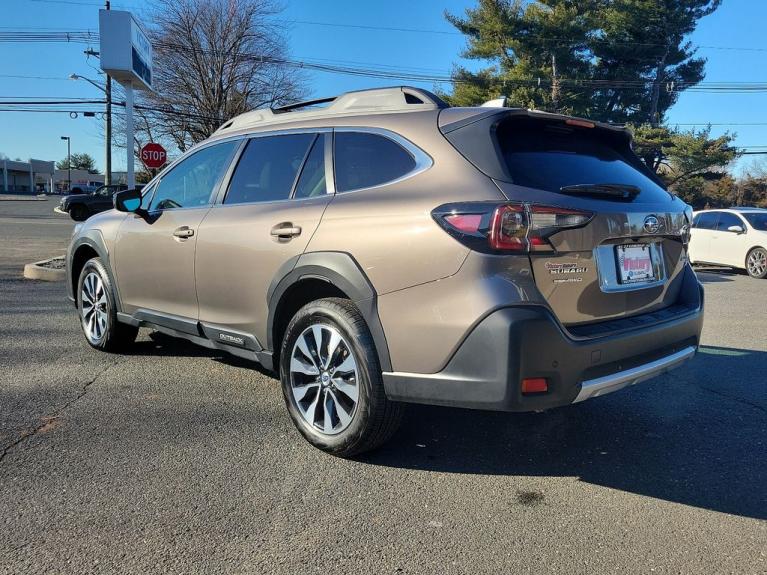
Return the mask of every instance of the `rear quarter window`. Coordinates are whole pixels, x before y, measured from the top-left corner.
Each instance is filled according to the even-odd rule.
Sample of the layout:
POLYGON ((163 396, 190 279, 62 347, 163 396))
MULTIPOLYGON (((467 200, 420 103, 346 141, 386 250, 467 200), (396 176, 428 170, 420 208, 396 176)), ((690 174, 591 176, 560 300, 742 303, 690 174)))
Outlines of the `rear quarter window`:
POLYGON ((393 140, 382 135, 360 132, 339 132, 334 135, 334 156, 336 188, 338 192, 343 192, 372 187, 388 183, 407 175, 416 168, 415 158, 406 150, 393 140))

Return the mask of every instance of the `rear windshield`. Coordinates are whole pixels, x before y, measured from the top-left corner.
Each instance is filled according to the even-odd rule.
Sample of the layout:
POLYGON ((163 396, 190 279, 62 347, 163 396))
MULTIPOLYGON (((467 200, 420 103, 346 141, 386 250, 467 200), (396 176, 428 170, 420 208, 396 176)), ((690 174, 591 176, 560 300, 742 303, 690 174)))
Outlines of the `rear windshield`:
POLYGON ((626 144, 598 129, 567 126, 562 121, 550 122, 526 118, 512 118, 500 124, 496 133, 507 168, 514 184, 559 193, 563 187, 608 184, 630 186, 640 189, 638 194, 633 201, 650 202, 668 200, 669 194, 635 165, 640 161, 630 150, 626 144))
POLYGON ((751 226, 756 230, 763 231, 767 231, 767 212, 762 213, 754 212, 749 212, 742 214, 748 221, 751 226))

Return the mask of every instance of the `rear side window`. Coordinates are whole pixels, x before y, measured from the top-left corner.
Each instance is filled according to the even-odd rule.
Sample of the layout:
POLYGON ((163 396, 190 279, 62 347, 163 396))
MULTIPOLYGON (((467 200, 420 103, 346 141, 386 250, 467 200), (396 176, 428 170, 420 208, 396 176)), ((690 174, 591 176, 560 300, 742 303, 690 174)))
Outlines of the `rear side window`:
POLYGON ((337 192, 343 192, 381 185, 399 179, 415 169, 416 163, 412 155, 393 140, 377 134, 358 132, 336 132, 334 151, 335 177, 337 192))
POLYGON ((239 160, 231 179, 223 204, 234 204, 285 200, 289 198, 297 176, 316 134, 293 134, 287 135, 252 138, 248 143, 239 160))
POLYGON ((719 215, 719 212, 704 212, 696 216, 693 223, 693 228, 700 229, 705 229, 712 230, 716 229, 718 219, 719 215))
POLYGON ((744 227, 743 223, 738 216, 727 212, 720 212, 719 218, 716 229, 719 231, 728 231, 728 228, 732 226, 737 226, 744 227))
POLYGON ((501 122, 495 133, 513 184, 559 193, 564 187, 612 184, 639 188, 639 194, 633 197, 633 201, 644 202, 668 201, 670 195, 639 168, 639 160, 625 143, 603 129, 567 126, 562 122, 548 122, 526 118, 516 118, 501 122))

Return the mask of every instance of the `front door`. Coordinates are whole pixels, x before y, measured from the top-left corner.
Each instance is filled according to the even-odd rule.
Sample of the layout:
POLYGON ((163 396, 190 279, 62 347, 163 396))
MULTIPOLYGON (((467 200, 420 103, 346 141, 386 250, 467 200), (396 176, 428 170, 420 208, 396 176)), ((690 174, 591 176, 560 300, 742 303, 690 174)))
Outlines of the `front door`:
POLYGON ((235 141, 227 141, 200 149, 173 166, 144 198, 146 213, 128 215, 122 224, 117 236, 115 250, 115 265, 118 284, 124 312, 132 314, 140 310, 196 320, 198 312, 194 272, 195 247, 200 223, 210 208, 210 203, 239 143, 235 141))
POLYGON ((714 262, 729 265, 740 267, 744 267, 745 257, 744 233, 731 231, 728 229, 733 226, 739 226, 744 232, 746 229, 746 224, 737 215, 727 212, 720 212, 716 230, 712 232, 710 250, 715 258, 714 262))
POLYGON ((255 137, 250 140, 241 155, 222 201, 212 208, 201 225, 196 253, 196 275, 200 312, 199 319, 203 326, 213 331, 212 336, 227 341, 239 341, 236 333, 252 335, 264 346, 268 313, 267 291, 278 271, 303 252, 319 223, 325 208, 332 197, 329 192, 332 188, 326 181, 326 133, 299 133, 286 135, 255 137), (227 331, 235 333, 234 340, 221 333, 227 331))

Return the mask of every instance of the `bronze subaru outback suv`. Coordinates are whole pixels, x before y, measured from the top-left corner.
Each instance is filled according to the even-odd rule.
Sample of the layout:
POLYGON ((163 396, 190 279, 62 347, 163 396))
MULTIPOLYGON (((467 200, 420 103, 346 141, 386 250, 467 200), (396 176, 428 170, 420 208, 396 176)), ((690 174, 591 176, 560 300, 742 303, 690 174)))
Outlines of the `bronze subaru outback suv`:
POLYGON ((332 99, 246 113, 224 124, 214 135, 179 158, 141 191, 128 190, 115 195, 115 209, 92 217, 75 231, 67 256, 70 298, 75 302, 88 344, 112 352, 132 343, 142 325, 254 361, 279 373, 287 409, 297 428, 313 446, 346 457, 378 446, 394 433, 406 402, 509 411, 542 410, 577 402, 636 383, 680 365, 697 351, 702 323, 703 291, 687 260, 691 209, 667 191, 632 151, 630 134, 611 125, 523 109, 483 107, 452 108, 425 90, 401 87, 348 93, 332 99))

